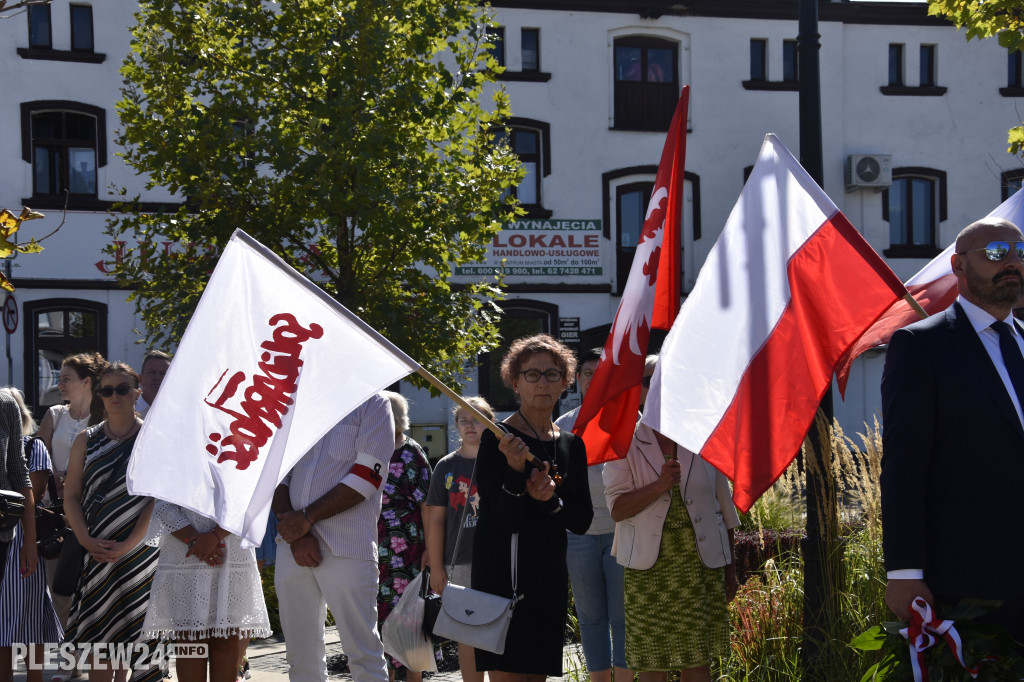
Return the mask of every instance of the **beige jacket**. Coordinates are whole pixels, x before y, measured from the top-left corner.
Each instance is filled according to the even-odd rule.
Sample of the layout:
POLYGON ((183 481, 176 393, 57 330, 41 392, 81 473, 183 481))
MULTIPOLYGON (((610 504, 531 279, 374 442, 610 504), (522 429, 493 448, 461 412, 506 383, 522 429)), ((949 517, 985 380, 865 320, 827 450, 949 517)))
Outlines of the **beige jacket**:
MULTIPOLYGON (((678 453, 682 474, 679 488, 696 534, 698 554, 705 565, 711 568, 718 568, 733 562, 727 530, 739 526, 739 519, 731 500, 731 492, 727 478, 698 456, 680 446, 678 453)), ((659 554, 663 525, 672 499, 669 491, 634 516, 617 523, 612 551, 621 566, 644 570, 653 566, 659 554)), ((606 462, 603 474, 608 509, 612 509, 617 498, 626 493, 645 487, 658 479, 665 460, 651 428, 641 422, 637 427, 626 459, 606 462)))

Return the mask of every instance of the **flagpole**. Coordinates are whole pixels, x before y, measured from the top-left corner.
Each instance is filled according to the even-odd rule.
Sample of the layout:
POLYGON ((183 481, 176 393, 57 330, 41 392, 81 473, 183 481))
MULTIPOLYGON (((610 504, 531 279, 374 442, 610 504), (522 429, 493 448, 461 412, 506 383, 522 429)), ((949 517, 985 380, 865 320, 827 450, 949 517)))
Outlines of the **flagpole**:
MULTIPOLYGON (((469 413, 477 420, 484 424, 499 440, 504 437, 507 432, 498 427, 494 422, 454 391, 447 386, 426 369, 421 366, 415 372, 420 376, 457 404, 459 408, 469 413)), ((525 458, 539 465, 541 463, 528 451, 525 458)))
POLYGON ((928 314, 913 296, 913 295, 908 292, 903 297, 910 307, 923 319, 928 317, 928 314))

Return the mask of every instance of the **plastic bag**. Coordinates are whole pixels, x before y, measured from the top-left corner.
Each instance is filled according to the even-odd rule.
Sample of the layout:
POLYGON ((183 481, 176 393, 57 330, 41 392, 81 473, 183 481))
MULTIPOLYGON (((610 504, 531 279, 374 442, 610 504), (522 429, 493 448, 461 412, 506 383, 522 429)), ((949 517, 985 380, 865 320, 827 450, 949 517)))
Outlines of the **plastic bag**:
POLYGON ((382 627, 382 638, 385 651, 404 665, 410 670, 416 671, 437 672, 432 642, 423 632, 424 601, 420 596, 420 590, 423 573, 421 572, 407 584, 398 603, 388 616, 382 627))

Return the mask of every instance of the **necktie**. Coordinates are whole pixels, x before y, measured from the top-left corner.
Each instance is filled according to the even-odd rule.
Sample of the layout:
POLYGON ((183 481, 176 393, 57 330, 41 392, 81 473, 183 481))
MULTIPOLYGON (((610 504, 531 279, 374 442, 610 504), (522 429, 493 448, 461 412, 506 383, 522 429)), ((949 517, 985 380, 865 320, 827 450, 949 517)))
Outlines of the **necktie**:
POLYGON ((1024 357, 1009 325, 1003 321, 996 321, 991 326, 999 335, 1000 350, 1006 367, 1022 410, 1024 410, 1024 357))

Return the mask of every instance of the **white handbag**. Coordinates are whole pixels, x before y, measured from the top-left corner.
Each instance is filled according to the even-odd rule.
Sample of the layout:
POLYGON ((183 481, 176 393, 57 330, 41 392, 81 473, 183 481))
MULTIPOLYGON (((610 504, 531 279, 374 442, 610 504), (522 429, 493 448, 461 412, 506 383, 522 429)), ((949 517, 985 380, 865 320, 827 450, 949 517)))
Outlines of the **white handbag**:
POLYGON ((517 556, 518 534, 513 534, 511 540, 511 557, 513 598, 504 597, 457 585, 450 582, 445 586, 441 599, 441 609, 433 628, 433 634, 500 655, 504 653, 506 639, 515 606, 521 597, 517 595, 517 556))

